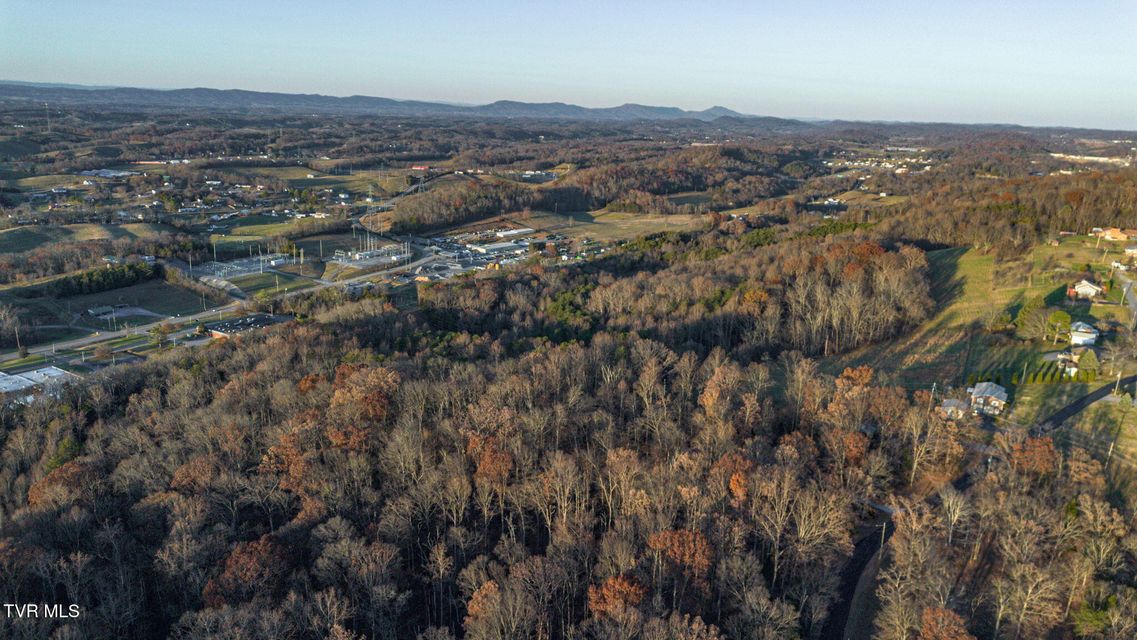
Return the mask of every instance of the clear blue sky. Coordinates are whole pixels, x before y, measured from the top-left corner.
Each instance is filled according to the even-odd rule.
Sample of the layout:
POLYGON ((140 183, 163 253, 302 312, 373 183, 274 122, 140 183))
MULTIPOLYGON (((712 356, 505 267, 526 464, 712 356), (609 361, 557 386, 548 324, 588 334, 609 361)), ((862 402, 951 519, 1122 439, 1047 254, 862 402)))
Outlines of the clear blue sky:
POLYGON ((327 0, 323 1, 0 0, 0 79, 163 88, 210 87, 484 103, 499 99, 570 102, 592 107, 630 102, 700 108, 718 104, 753 114, 805 117, 1038 124, 1137 129, 1137 0, 877 0, 679 1, 483 0, 479 2, 327 0))

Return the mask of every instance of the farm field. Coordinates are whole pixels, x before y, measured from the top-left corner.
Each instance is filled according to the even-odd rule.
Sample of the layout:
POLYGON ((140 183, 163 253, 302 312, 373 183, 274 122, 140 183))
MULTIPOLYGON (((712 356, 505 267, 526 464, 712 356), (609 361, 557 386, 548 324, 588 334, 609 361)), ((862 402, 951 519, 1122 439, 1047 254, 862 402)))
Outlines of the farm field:
POLYGON ((58 226, 36 225, 17 227, 0 231, 0 253, 12 253, 32 250, 49 243, 60 242, 76 242, 81 241, 151 238, 161 233, 177 231, 172 227, 162 224, 142 223, 132 223, 119 225, 103 224, 79 224, 58 226))

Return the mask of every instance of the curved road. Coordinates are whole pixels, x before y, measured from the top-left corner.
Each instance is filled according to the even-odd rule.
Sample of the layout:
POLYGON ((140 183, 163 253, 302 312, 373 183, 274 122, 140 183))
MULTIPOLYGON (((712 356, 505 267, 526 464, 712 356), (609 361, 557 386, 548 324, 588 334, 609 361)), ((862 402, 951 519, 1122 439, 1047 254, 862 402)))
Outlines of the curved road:
MULTIPOLYGON (((841 574, 840 592, 845 597, 834 603, 820 636, 821 640, 859 640, 846 635, 849 616, 858 585, 863 579, 872 559, 883 546, 881 539, 874 535, 866 535, 855 547, 853 555, 841 574)), ((1041 421, 1032 431, 1035 435, 1046 435, 1061 427, 1063 423, 1095 402, 1108 396, 1119 383, 1115 380, 1071 402, 1041 421)), ((974 482, 970 468, 952 482, 953 486, 962 493, 974 482)), ((878 528, 883 523, 886 527, 883 542, 892 536, 893 528, 889 519, 873 525, 878 528)), ((1137 375, 1120 378, 1120 386, 1126 386, 1137 382, 1137 375)))

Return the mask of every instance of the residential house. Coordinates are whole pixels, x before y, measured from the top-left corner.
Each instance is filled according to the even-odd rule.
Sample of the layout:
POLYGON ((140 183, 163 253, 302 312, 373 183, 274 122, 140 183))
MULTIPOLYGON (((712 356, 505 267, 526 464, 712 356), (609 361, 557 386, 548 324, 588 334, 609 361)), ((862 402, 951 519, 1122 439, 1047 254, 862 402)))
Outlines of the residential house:
POLYGON ((1082 356, 1091 349, 1085 345, 1078 347, 1074 347, 1067 351, 1062 352, 1057 355, 1056 362, 1058 366, 1066 376, 1074 376, 1078 374, 1080 368, 1079 366, 1082 356))
POLYGON ((1104 288, 1085 279, 1083 279, 1069 287, 1067 293, 1071 298, 1088 299, 1092 299, 1104 293, 1104 288))
POLYGON ((1009 398, 1005 388, 992 382, 982 382, 977 384, 970 391, 972 412, 977 414, 981 413, 991 416, 999 415, 1004 409, 1009 398))
POLYGON ((1130 246, 1125 248, 1125 254, 1128 256, 1137 256, 1137 246, 1130 246))
POLYGON ((1093 326, 1081 321, 1071 324, 1070 337, 1070 344, 1073 346, 1091 346, 1095 344, 1100 335, 1099 331, 1093 326))
POLYGON ((1099 237, 1108 241, 1127 241, 1131 236, 1126 232, 1129 231, 1114 227, 1102 229, 1098 234, 1099 237))

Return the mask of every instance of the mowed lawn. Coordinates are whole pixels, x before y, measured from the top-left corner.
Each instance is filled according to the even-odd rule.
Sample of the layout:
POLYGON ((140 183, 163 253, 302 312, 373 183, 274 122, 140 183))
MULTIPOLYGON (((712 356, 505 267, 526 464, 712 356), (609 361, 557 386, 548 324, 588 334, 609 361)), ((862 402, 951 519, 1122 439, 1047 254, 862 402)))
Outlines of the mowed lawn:
POLYGON ((176 232, 174 228, 162 224, 142 223, 132 223, 117 225, 98 224, 50 225, 33 225, 17 227, 0 231, 0 253, 12 253, 29 251, 50 243, 63 242, 81 242, 79 241, 151 238, 163 232, 176 232))

